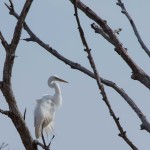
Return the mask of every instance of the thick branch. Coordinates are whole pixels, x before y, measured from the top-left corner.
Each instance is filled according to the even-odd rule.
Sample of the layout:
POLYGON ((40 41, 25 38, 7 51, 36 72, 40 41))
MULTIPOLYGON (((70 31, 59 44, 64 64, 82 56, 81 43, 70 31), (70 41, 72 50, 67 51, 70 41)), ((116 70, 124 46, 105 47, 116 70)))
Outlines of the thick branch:
MULTIPOLYGON (((14 32, 13 38, 11 42, 11 48, 10 50, 13 54, 16 49, 20 39, 23 25, 25 19, 28 13, 33 0, 26 0, 26 2, 21 13, 19 17, 19 19, 16 25, 14 32)), ((15 8, 11 9, 14 10, 14 9, 15 8)), ((11 4, 12 6, 12 3, 11 4)))
MULTIPOLYGON (((90 71, 84 67, 79 64, 72 61, 66 58, 60 54, 54 49, 52 48, 47 44, 42 41, 34 34, 26 23, 24 23, 24 28, 30 36, 31 37, 26 39, 29 39, 26 41, 33 41, 40 45, 42 47, 50 53, 55 57, 71 67, 72 69, 76 69, 89 76, 95 79, 95 75, 90 71)), ((144 129, 149 132, 150 132, 150 124, 147 120, 143 113, 142 112, 137 106, 134 102, 127 94, 123 89, 118 87, 114 82, 107 80, 103 78, 101 78, 102 83, 106 85, 111 87, 123 97, 123 98, 130 106, 136 113, 137 115, 140 119, 145 128, 144 129)), ((10 14, 14 16, 18 19, 18 14, 15 12, 14 12, 10 14)), ((11 13, 11 8, 10 11, 11 13)))
POLYGON ((133 73, 131 77, 132 79, 137 80, 141 82, 143 84, 148 88, 150 89, 150 77, 137 65, 127 53, 126 49, 124 48, 122 44, 117 37, 112 29, 108 26, 106 21, 101 18, 93 11, 79 0, 77 2, 77 7, 83 12, 91 19, 95 21, 103 30, 109 37, 112 41, 114 46, 115 46, 115 50, 123 59, 128 65, 131 69, 133 73))
MULTIPOLYGON (((37 149, 37 145, 33 142, 32 136, 30 134, 28 127, 27 127, 23 118, 18 108, 13 92, 11 86, 11 77, 13 65, 14 64, 15 52, 19 42, 23 25, 25 19, 28 13, 28 12, 33 0, 26 0, 26 1, 17 22, 14 33, 13 38, 10 45, 8 49, 6 49, 6 56, 3 73, 3 80, 1 83, 1 90, 9 106, 9 109, 11 113, 10 117, 20 136, 26 150, 35 150, 37 149)), ((11 0, 9 0, 10 2, 10 6, 9 6, 12 10, 13 11, 15 9, 11 0)))
MULTIPOLYGON (((11 77, 13 65, 15 56, 15 52, 19 42, 22 30, 23 24, 29 10, 33 0, 26 0, 25 4, 19 17, 14 31, 13 37, 11 43, 9 47, 9 49, 7 49, 7 53, 5 62, 4 66, 3 75, 3 81, 8 84, 11 85, 11 77)), ((10 0, 10 6, 6 5, 8 4, 5 4, 7 7, 10 7, 12 11, 14 11, 14 7, 12 1, 10 0)))
POLYGON ((83 45, 85 48, 85 53, 86 51, 88 55, 87 59, 88 58, 90 64, 92 69, 93 69, 94 73, 97 83, 99 89, 104 101, 108 108, 111 116, 112 116, 118 128, 118 129, 120 132, 119 136, 121 136, 133 150, 138 150, 138 148, 131 142, 127 136, 125 131, 123 129, 120 123, 118 118, 116 116, 110 104, 106 93, 102 82, 101 81, 100 76, 97 70, 93 57, 91 53, 91 49, 89 47, 85 37, 84 34, 83 30, 80 24, 80 21, 78 15, 77 6, 76 1, 78 0, 74 0, 75 17, 76 17, 77 22, 80 35, 83 45))
POLYGON ((118 1, 116 4, 121 7, 122 11, 121 11, 124 15, 125 13, 125 15, 129 21, 132 27, 136 37, 137 37, 138 40, 141 46, 149 57, 150 57, 150 51, 145 44, 142 39, 134 22, 130 15, 126 9, 124 5, 125 4, 121 2, 123 1, 119 0, 118 1))

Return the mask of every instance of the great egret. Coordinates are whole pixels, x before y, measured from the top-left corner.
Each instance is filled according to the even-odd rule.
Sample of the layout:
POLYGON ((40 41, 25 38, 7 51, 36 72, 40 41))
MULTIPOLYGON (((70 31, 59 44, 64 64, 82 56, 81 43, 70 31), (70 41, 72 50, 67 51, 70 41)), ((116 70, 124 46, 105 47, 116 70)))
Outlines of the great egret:
MULTIPOLYGON (((56 81, 65 82, 63 83, 68 83, 68 82, 64 80, 59 78, 56 76, 51 76, 48 80, 48 85, 50 88, 54 88, 55 92, 53 96, 49 95, 45 95, 41 98, 36 101, 37 103, 34 112, 34 121, 35 131, 35 135, 37 139, 42 136, 43 130, 44 129, 48 135, 48 131, 52 131, 53 126, 53 122, 55 115, 55 110, 56 108, 61 106, 62 102, 62 98, 61 91, 59 85, 56 81)), ((42 139, 44 138, 43 136, 42 139)))

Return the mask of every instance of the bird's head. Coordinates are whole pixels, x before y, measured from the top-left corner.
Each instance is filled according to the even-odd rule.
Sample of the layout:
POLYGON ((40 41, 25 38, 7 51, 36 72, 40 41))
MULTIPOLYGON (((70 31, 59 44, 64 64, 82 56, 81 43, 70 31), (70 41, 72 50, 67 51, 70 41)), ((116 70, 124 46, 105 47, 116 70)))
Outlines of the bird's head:
POLYGON ((53 82, 57 81, 60 82, 68 83, 68 82, 62 79, 55 75, 50 77, 49 76, 48 83, 49 87, 52 83, 53 82))

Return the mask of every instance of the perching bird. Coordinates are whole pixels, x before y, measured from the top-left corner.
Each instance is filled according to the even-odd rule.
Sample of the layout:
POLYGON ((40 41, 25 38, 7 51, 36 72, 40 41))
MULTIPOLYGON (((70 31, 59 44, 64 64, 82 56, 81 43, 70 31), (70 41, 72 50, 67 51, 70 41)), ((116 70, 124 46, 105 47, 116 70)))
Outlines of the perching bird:
POLYGON ((53 96, 51 95, 44 95, 42 98, 38 99, 37 98, 37 103, 34 112, 34 121, 35 131, 35 135, 37 139, 42 136, 43 130, 44 129, 48 135, 48 131, 51 131, 53 127, 53 123, 55 115, 55 110, 56 108, 61 106, 62 104, 62 97, 60 88, 58 83, 56 82, 58 81, 66 83, 68 83, 68 82, 64 80, 59 78, 56 76, 51 76, 48 80, 48 85, 50 88, 54 88, 55 92, 53 96))

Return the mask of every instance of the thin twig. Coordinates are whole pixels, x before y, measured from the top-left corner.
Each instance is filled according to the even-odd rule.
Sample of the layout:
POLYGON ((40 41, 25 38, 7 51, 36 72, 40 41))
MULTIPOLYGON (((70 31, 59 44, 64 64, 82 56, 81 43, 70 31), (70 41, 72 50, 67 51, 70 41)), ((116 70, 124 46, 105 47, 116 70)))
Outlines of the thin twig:
POLYGON ((26 109, 25 107, 25 109, 23 117, 25 121, 26 118, 26 109))
POLYGON ((113 44, 113 42, 110 38, 103 30, 103 29, 94 23, 92 23, 91 26, 91 28, 93 28, 96 34, 97 33, 98 33, 102 35, 106 40, 112 44, 113 44))
POLYGON ((130 23, 135 34, 135 35, 137 38, 141 46, 148 56, 150 57, 150 51, 146 45, 143 41, 135 24, 132 18, 125 7, 124 3, 122 3, 122 0, 118 0, 118 2, 116 4, 121 7, 122 11, 121 12, 126 16, 130 23))
MULTIPOLYGON (((30 37, 29 39, 33 39, 29 41, 34 41, 50 53, 55 57, 71 67, 72 69, 76 69, 89 76, 95 79, 95 76, 91 71, 84 67, 80 64, 72 61, 63 56, 56 50, 51 47, 47 44, 45 43, 36 36, 25 22, 24 23, 24 29, 26 30, 30 37)), ((136 113, 137 115, 140 119, 142 123, 142 125, 141 126, 145 128, 142 128, 148 132, 150 132, 150 124, 146 118, 146 117, 138 107, 135 103, 133 99, 131 99, 125 91, 121 88, 116 85, 116 83, 112 82, 112 81, 101 78, 102 83, 112 88, 117 92, 120 94, 120 95, 129 105, 136 113)), ((14 17, 18 19, 19 18, 18 14, 14 11, 13 13, 11 9, 12 8, 8 8, 11 13, 14 17)))
POLYGON ((100 76, 98 72, 93 58, 91 53, 91 49, 89 48, 88 44, 84 35, 83 29, 82 29, 78 15, 77 6, 77 0, 74 0, 74 3, 75 15, 78 26, 79 31, 82 42, 85 47, 85 53, 86 51, 88 55, 88 59, 92 69, 93 69, 97 83, 99 89, 104 101, 108 108, 111 116, 112 116, 117 126, 119 131, 120 131, 119 136, 123 138, 130 147, 134 150, 138 150, 138 149, 129 139, 126 134, 126 131, 124 131, 120 123, 118 118, 116 116, 110 104, 106 93, 103 85, 100 78, 99 78, 100 76))
POLYGON ((14 6, 12 0, 9 0, 11 9, 14 11, 14 6))
POLYGON ((5 111, 1 109, 0 108, 0 113, 1 113, 9 117, 11 113, 9 112, 11 111, 5 111))

